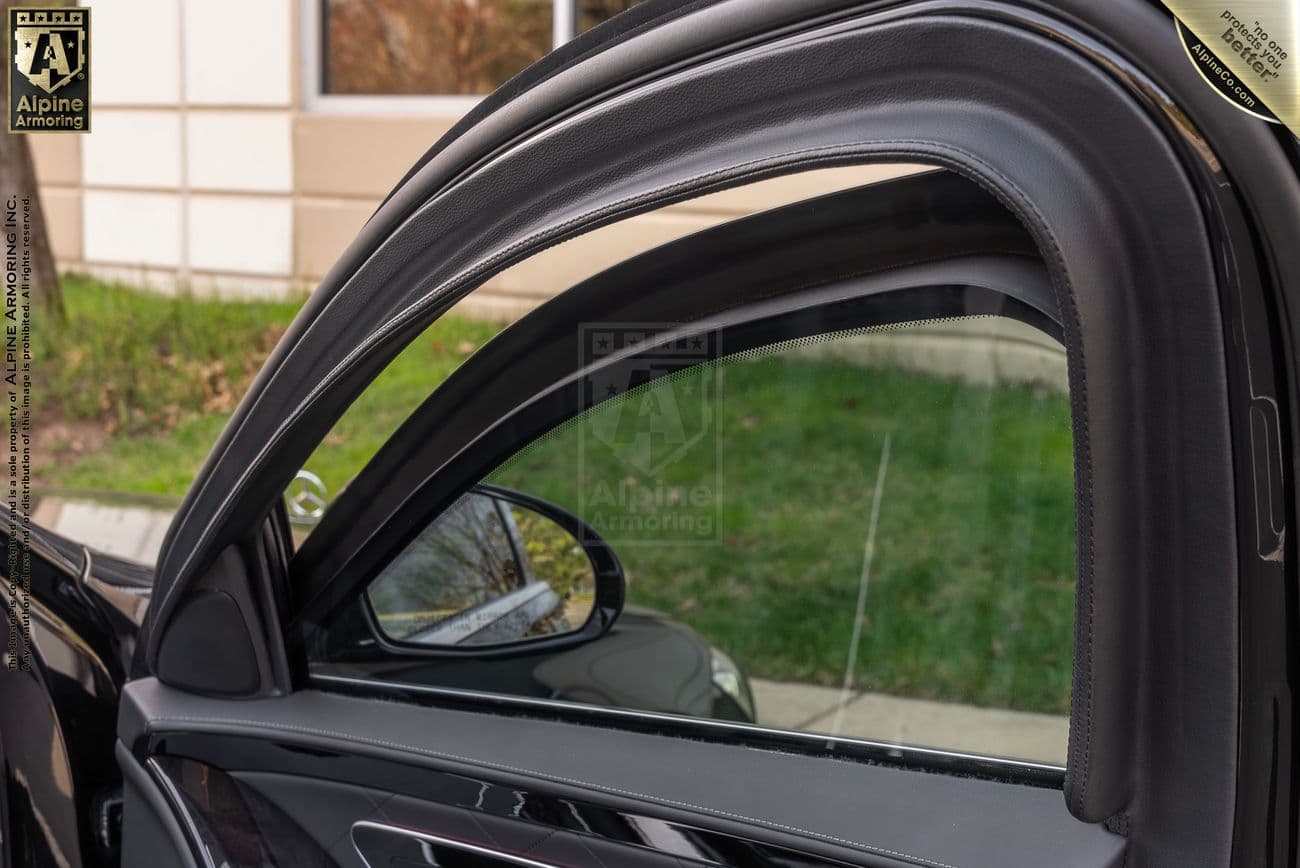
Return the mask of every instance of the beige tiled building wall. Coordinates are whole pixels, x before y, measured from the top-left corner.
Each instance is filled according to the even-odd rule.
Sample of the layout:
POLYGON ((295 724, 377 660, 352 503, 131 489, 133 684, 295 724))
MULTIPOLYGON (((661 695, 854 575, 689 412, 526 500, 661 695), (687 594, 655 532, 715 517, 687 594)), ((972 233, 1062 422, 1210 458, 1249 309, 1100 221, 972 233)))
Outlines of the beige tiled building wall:
MULTIPOLYGON (((289 297, 310 292, 405 169, 472 105, 472 98, 326 97, 313 93, 316 0, 114 0, 92 4, 92 132, 85 135, 31 135, 53 246, 61 268, 165 292, 182 288, 229 297, 289 297)), ((599 236, 562 245, 495 278, 471 303, 477 312, 509 319, 585 275, 648 247, 754 210, 898 173, 897 168, 867 167, 779 179, 685 203, 602 230, 599 236)))

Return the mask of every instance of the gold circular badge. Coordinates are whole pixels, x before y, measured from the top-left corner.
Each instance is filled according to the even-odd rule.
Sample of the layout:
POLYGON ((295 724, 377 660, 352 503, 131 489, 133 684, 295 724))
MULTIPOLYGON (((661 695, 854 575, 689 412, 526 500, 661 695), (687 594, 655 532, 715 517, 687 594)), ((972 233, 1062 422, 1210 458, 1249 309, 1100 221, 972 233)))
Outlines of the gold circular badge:
POLYGON ((1166 4, 1176 17, 1177 33, 1191 63, 1205 83, 1236 108, 1256 118, 1285 125, 1294 133, 1300 131, 1300 64, 1294 56, 1300 45, 1294 44, 1300 23, 1300 4, 1293 0, 1166 0, 1166 4))

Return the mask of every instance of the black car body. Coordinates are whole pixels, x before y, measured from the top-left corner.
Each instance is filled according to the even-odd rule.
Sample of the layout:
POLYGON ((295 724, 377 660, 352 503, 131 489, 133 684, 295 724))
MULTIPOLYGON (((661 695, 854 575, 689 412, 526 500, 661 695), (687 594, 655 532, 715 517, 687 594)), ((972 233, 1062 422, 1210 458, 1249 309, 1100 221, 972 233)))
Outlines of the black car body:
MULTIPOLYGON (((1247 117, 1198 79, 1164 10, 1143 0, 1024 2, 650 1, 566 45, 483 102, 411 169, 304 308, 224 431, 173 523, 153 578, 33 531, 30 672, 3 681, 6 840, 16 865, 326 865, 364 858, 372 865, 868 865, 1285 866, 1297 859, 1295 496, 1300 268, 1300 150, 1286 129, 1247 117), (511 700, 475 692, 515 651, 466 656, 339 647, 331 631, 384 560, 481 478, 495 459, 573 413, 555 384, 573 372, 571 328, 580 318, 680 322, 683 335, 722 330, 737 349, 839 323, 898 322, 894 278, 916 289, 930 316, 987 305, 995 287, 1019 317, 1061 337, 1069 353, 1077 486, 1078 597, 1069 760, 1064 769, 978 756, 541 701, 562 679, 539 679, 511 700), (693 194, 811 167, 877 160, 918 160, 947 171, 833 197, 683 240, 579 285, 489 343, 410 419, 301 548, 293 549, 280 494, 344 409, 410 339, 477 284, 526 255, 606 222, 693 194), (1002 288, 966 255, 993 248, 1041 263, 1041 278, 1002 288), (789 287, 839 287, 812 301, 789 287), (957 279, 943 264, 975 269, 957 279)), ((624 630, 674 629, 629 609, 624 630)), ((619 629, 620 599, 598 630, 619 629)))

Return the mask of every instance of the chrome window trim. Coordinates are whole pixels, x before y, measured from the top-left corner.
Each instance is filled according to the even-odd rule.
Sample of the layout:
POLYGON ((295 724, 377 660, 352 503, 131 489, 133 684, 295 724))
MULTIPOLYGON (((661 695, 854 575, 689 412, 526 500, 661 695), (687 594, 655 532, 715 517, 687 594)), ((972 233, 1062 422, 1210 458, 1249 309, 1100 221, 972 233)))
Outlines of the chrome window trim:
MULTIPOLYGON (((356 831, 360 829, 381 832, 400 840, 432 844, 483 857, 500 863, 527 868, 560 868, 553 863, 543 862, 464 841, 448 838, 419 830, 363 820, 352 824, 350 835, 354 848, 367 868, 371 868, 372 864, 356 840, 356 831)), ((439 865, 435 857, 431 857, 430 866, 439 865)), ((382 865, 376 864, 372 868, 384 868, 382 865)))

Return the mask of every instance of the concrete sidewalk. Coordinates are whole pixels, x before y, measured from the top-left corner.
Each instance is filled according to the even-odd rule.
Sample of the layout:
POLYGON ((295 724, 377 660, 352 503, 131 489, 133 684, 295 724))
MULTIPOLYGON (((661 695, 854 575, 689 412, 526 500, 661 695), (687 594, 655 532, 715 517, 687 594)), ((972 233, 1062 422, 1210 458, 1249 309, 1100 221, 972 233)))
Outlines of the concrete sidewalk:
POLYGON ((105 503, 46 496, 40 499, 31 517, 35 524, 93 549, 148 565, 154 564, 173 516, 173 511, 134 505, 126 506, 109 505, 105 503))
POLYGON ((863 691, 851 691, 845 696, 839 688, 755 679, 751 681, 759 723, 765 726, 863 738, 879 741, 1038 761, 1064 766, 1068 736, 1068 717, 907 698, 863 691))

